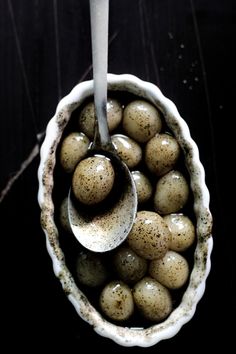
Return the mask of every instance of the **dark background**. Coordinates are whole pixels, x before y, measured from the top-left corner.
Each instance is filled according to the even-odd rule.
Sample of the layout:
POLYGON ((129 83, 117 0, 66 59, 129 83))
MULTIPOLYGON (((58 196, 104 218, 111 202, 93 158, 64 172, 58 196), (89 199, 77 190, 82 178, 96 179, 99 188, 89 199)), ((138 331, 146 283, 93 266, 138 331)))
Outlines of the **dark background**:
POLYGON ((1 292, 4 298, 1 312, 6 314, 2 320, 7 348, 15 347, 33 353, 38 348, 83 352, 94 348, 120 353, 132 352, 161 353, 199 351, 215 345, 223 347, 226 351, 233 343, 232 330, 235 325, 235 293, 234 230, 233 226, 235 191, 235 178, 232 169, 235 165, 235 134, 232 126, 235 122, 235 62, 236 12, 233 0, 110 0, 110 24, 109 73, 130 73, 159 85, 163 93, 174 101, 190 128, 192 136, 199 147, 201 160, 205 168, 206 180, 211 196, 211 209, 214 219, 213 237, 212 270, 207 281, 205 294, 197 307, 196 315, 175 337, 148 349, 120 347, 109 340, 100 337, 84 322, 80 319, 66 297, 53 273, 50 259, 46 251, 45 238, 39 223, 39 208, 37 204, 37 170, 39 162, 38 150, 41 135, 45 130, 46 124, 53 115, 59 99, 69 92, 77 82, 92 78, 91 63, 89 9, 87 0, 0 0, 0 185, 1 197, 0 210, 1 232, 1 256, 3 263, 1 270, 1 292), (232 318, 233 327, 229 322, 232 318))

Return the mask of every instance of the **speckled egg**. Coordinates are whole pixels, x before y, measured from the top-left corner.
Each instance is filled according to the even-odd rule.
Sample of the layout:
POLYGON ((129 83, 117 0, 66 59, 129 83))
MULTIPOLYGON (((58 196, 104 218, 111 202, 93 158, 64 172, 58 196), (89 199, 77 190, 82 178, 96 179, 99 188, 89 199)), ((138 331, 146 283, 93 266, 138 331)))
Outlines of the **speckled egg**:
POLYGON ((103 312, 110 318, 114 320, 121 321, 128 319, 132 315, 134 308, 134 303, 132 293, 130 288, 126 284, 121 281, 113 281, 106 285, 102 292, 100 296, 100 306, 103 312))
POLYGON ((146 202, 151 198, 153 189, 152 186, 152 185, 148 178, 140 171, 132 171, 132 175, 136 186, 136 188, 138 199, 138 203, 142 203, 146 202))
POLYGON ((168 214, 178 212, 186 203, 188 199, 189 193, 189 187, 187 182, 185 178, 182 173, 178 171, 173 170, 161 177, 157 183, 154 198, 154 207, 155 211, 161 214, 168 214))
POLYGON ((72 182, 72 187, 75 197, 81 202, 85 204, 90 205, 96 204, 104 200, 108 195, 110 193, 113 186, 115 177, 115 173, 112 165, 109 159, 103 156, 97 155, 96 156, 90 157, 83 160, 78 164, 73 175, 72 182))
MULTIPOLYGON (((79 124, 80 130, 84 132, 90 139, 92 139, 94 135, 95 119, 95 111, 94 102, 90 102, 83 108, 80 114, 79 119, 79 124)), ((122 119, 123 110, 121 105, 119 101, 115 99, 108 98, 107 101, 107 119, 109 131, 112 132, 120 123, 122 119)))
POLYGON ((124 135, 120 134, 116 134, 111 137, 111 139, 113 144, 119 156, 126 164, 129 168, 133 168, 134 167, 141 161, 142 157, 142 151, 140 146, 132 139, 124 135))
POLYGON ((64 198, 60 206, 60 213, 59 215, 60 223, 64 229, 66 231, 72 234, 72 232, 69 220, 68 213, 68 197, 67 197, 65 198, 64 198))
POLYGON ((181 252, 184 251, 192 245, 195 239, 195 228, 191 220, 186 216, 181 213, 176 214, 176 213, 168 215, 167 215, 163 217, 169 228, 171 232, 171 237, 169 247, 172 250, 181 252))
POLYGON ((137 283, 134 287, 133 291, 134 301, 137 307, 144 317, 152 321, 160 321, 167 317, 170 313, 172 309, 172 301, 170 293, 166 288, 154 279, 150 277, 145 277, 137 283))
POLYGON ((150 171, 158 176, 163 175, 172 170, 178 159, 180 154, 180 147, 176 139, 172 136, 168 134, 156 134, 153 138, 149 140, 146 146, 145 151, 145 162, 150 171))
POLYGON ((105 283, 108 277, 108 273, 107 269, 104 264, 100 255, 94 253, 87 250, 84 250, 79 253, 76 263, 76 272, 79 282, 87 286, 91 287, 95 287, 100 286, 105 283))
POLYGON ((87 152, 90 142, 87 136, 81 132, 72 132, 66 137, 65 138, 62 143, 60 153, 60 162, 64 170, 69 173, 74 171, 75 167, 80 160, 84 158, 87 152))
POLYGON ((144 143, 151 139, 156 133, 160 132, 162 124, 160 113, 153 105, 143 100, 135 100, 130 103, 125 107, 123 117, 123 128, 126 133, 135 140, 140 143, 144 143))
POLYGON ((137 216, 132 228, 128 236, 127 241, 130 247, 140 256, 144 258, 149 260, 161 258, 165 255, 169 245, 169 241, 171 236, 168 227, 162 217, 156 213, 151 211, 138 211, 137 216))
POLYGON ((172 251, 168 251, 162 259, 155 260, 151 261, 149 268, 149 274, 163 285, 170 289, 177 289, 183 286, 186 282, 188 278, 189 274, 189 268, 187 260, 183 256, 176 252, 172 251))
POLYGON ((113 257, 113 262, 115 270, 119 278, 128 284, 133 284, 140 280, 142 278, 143 278, 147 270, 147 261, 136 254, 133 250, 128 247, 123 246, 117 249, 113 257))

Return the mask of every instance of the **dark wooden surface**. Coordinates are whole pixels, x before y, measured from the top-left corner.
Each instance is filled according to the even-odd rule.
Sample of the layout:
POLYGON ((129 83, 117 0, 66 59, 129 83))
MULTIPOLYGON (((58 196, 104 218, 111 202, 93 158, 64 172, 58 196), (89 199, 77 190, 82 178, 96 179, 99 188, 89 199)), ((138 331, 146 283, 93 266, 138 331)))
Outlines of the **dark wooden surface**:
POLYGON ((206 180, 211 196, 211 208, 214 218, 214 248, 212 256, 212 270, 208 279, 205 293, 197 308, 194 318, 173 338, 148 349, 143 350, 138 348, 128 349, 120 347, 109 340, 97 336, 90 327, 79 318, 64 294, 58 281, 53 274, 51 262, 46 251, 44 235, 39 224, 39 208, 37 204, 37 171, 39 160, 38 154, 6 193, 6 187, 38 144, 39 134, 44 132, 47 123, 54 113, 59 98, 67 94, 77 82, 92 77, 88 0, 0 0, 0 100, 1 106, 0 129, 0 189, 2 199, 0 205, 1 235, 1 254, 3 261, 1 269, 1 293, 5 296, 2 305, 8 316, 3 320, 4 333, 9 353, 12 346, 27 352, 35 352, 35 348, 61 349, 67 346, 67 351, 85 352, 80 348, 86 345, 86 351, 95 347, 103 351, 141 353, 169 353, 175 350, 185 353, 194 350, 204 350, 205 346, 222 345, 226 350, 232 342, 232 328, 228 321, 235 316, 234 284, 235 280, 233 210, 228 203, 235 200, 235 180, 232 170, 235 159, 235 135, 231 126, 235 119, 235 62, 236 11, 233 0, 110 0, 110 12, 109 71, 113 73, 130 73, 159 85, 164 94, 173 100, 189 126, 193 137, 200 149, 200 156, 206 171, 206 180))

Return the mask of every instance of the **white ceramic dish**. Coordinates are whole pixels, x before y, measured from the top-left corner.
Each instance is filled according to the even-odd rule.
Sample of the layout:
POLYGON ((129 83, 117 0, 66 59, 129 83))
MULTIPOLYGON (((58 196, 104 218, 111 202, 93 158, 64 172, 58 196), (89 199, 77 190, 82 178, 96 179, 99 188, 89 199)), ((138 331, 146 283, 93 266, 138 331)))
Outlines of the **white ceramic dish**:
POLYGON ((99 335, 109 338, 123 346, 134 346, 149 347, 165 339, 173 337, 193 316, 197 305, 204 292, 206 279, 210 270, 210 258, 213 242, 211 234, 212 224, 212 219, 209 209, 209 193, 205 183, 205 175, 203 167, 199 159, 199 154, 197 146, 191 138, 188 126, 180 116, 175 105, 163 95, 157 86, 143 81, 132 75, 118 75, 108 74, 108 86, 109 90, 127 91, 143 98, 154 104, 162 112, 168 126, 177 139, 184 153, 186 165, 190 175, 190 181, 194 199, 194 210, 197 221, 197 243, 194 258, 194 266, 192 270, 188 286, 179 305, 169 316, 165 321, 145 329, 117 326, 105 320, 102 316, 92 305, 76 284, 65 262, 63 251, 60 246, 57 227, 54 221, 54 206, 52 198, 52 192, 54 183, 53 174, 56 161, 56 150, 61 138, 64 129, 70 119, 71 114, 85 99, 93 94, 93 81, 83 82, 74 87, 72 91, 59 102, 54 116, 47 125, 46 136, 41 148, 41 158, 38 172, 39 186, 38 199, 41 210, 41 224, 46 236, 47 249, 53 263, 53 269, 70 301, 81 318, 89 323, 99 335))

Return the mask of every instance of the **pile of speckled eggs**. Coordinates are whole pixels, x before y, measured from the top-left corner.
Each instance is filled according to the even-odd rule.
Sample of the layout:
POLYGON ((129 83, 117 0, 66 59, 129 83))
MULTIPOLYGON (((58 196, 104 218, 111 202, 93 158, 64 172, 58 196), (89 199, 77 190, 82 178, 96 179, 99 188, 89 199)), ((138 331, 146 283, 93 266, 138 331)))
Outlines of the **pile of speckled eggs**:
POLYGON ((67 203, 66 195, 71 184, 75 197, 87 206, 106 201, 107 196, 114 187, 114 170, 109 160, 103 156, 86 157, 87 151, 94 135, 95 116, 92 98, 72 113, 71 122, 65 130, 58 151, 57 171, 66 188, 58 188, 61 206, 58 218, 61 226, 60 241, 65 247, 69 266, 72 273, 85 294, 98 310, 115 323, 130 324, 145 321, 149 323, 163 321, 179 303, 186 287, 193 262, 193 246, 195 238, 195 222, 192 207, 192 195, 181 149, 177 141, 167 127, 160 111, 149 102, 131 96, 122 101, 122 96, 108 99, 107 107, 108 123, 111 138, 117 153, 130 169, 136 185, 138 200, 138 210, 136 219, 126 241, 116 249, 106 253, 94 253, 82 247, 72 234, 68 220, 67 203))

